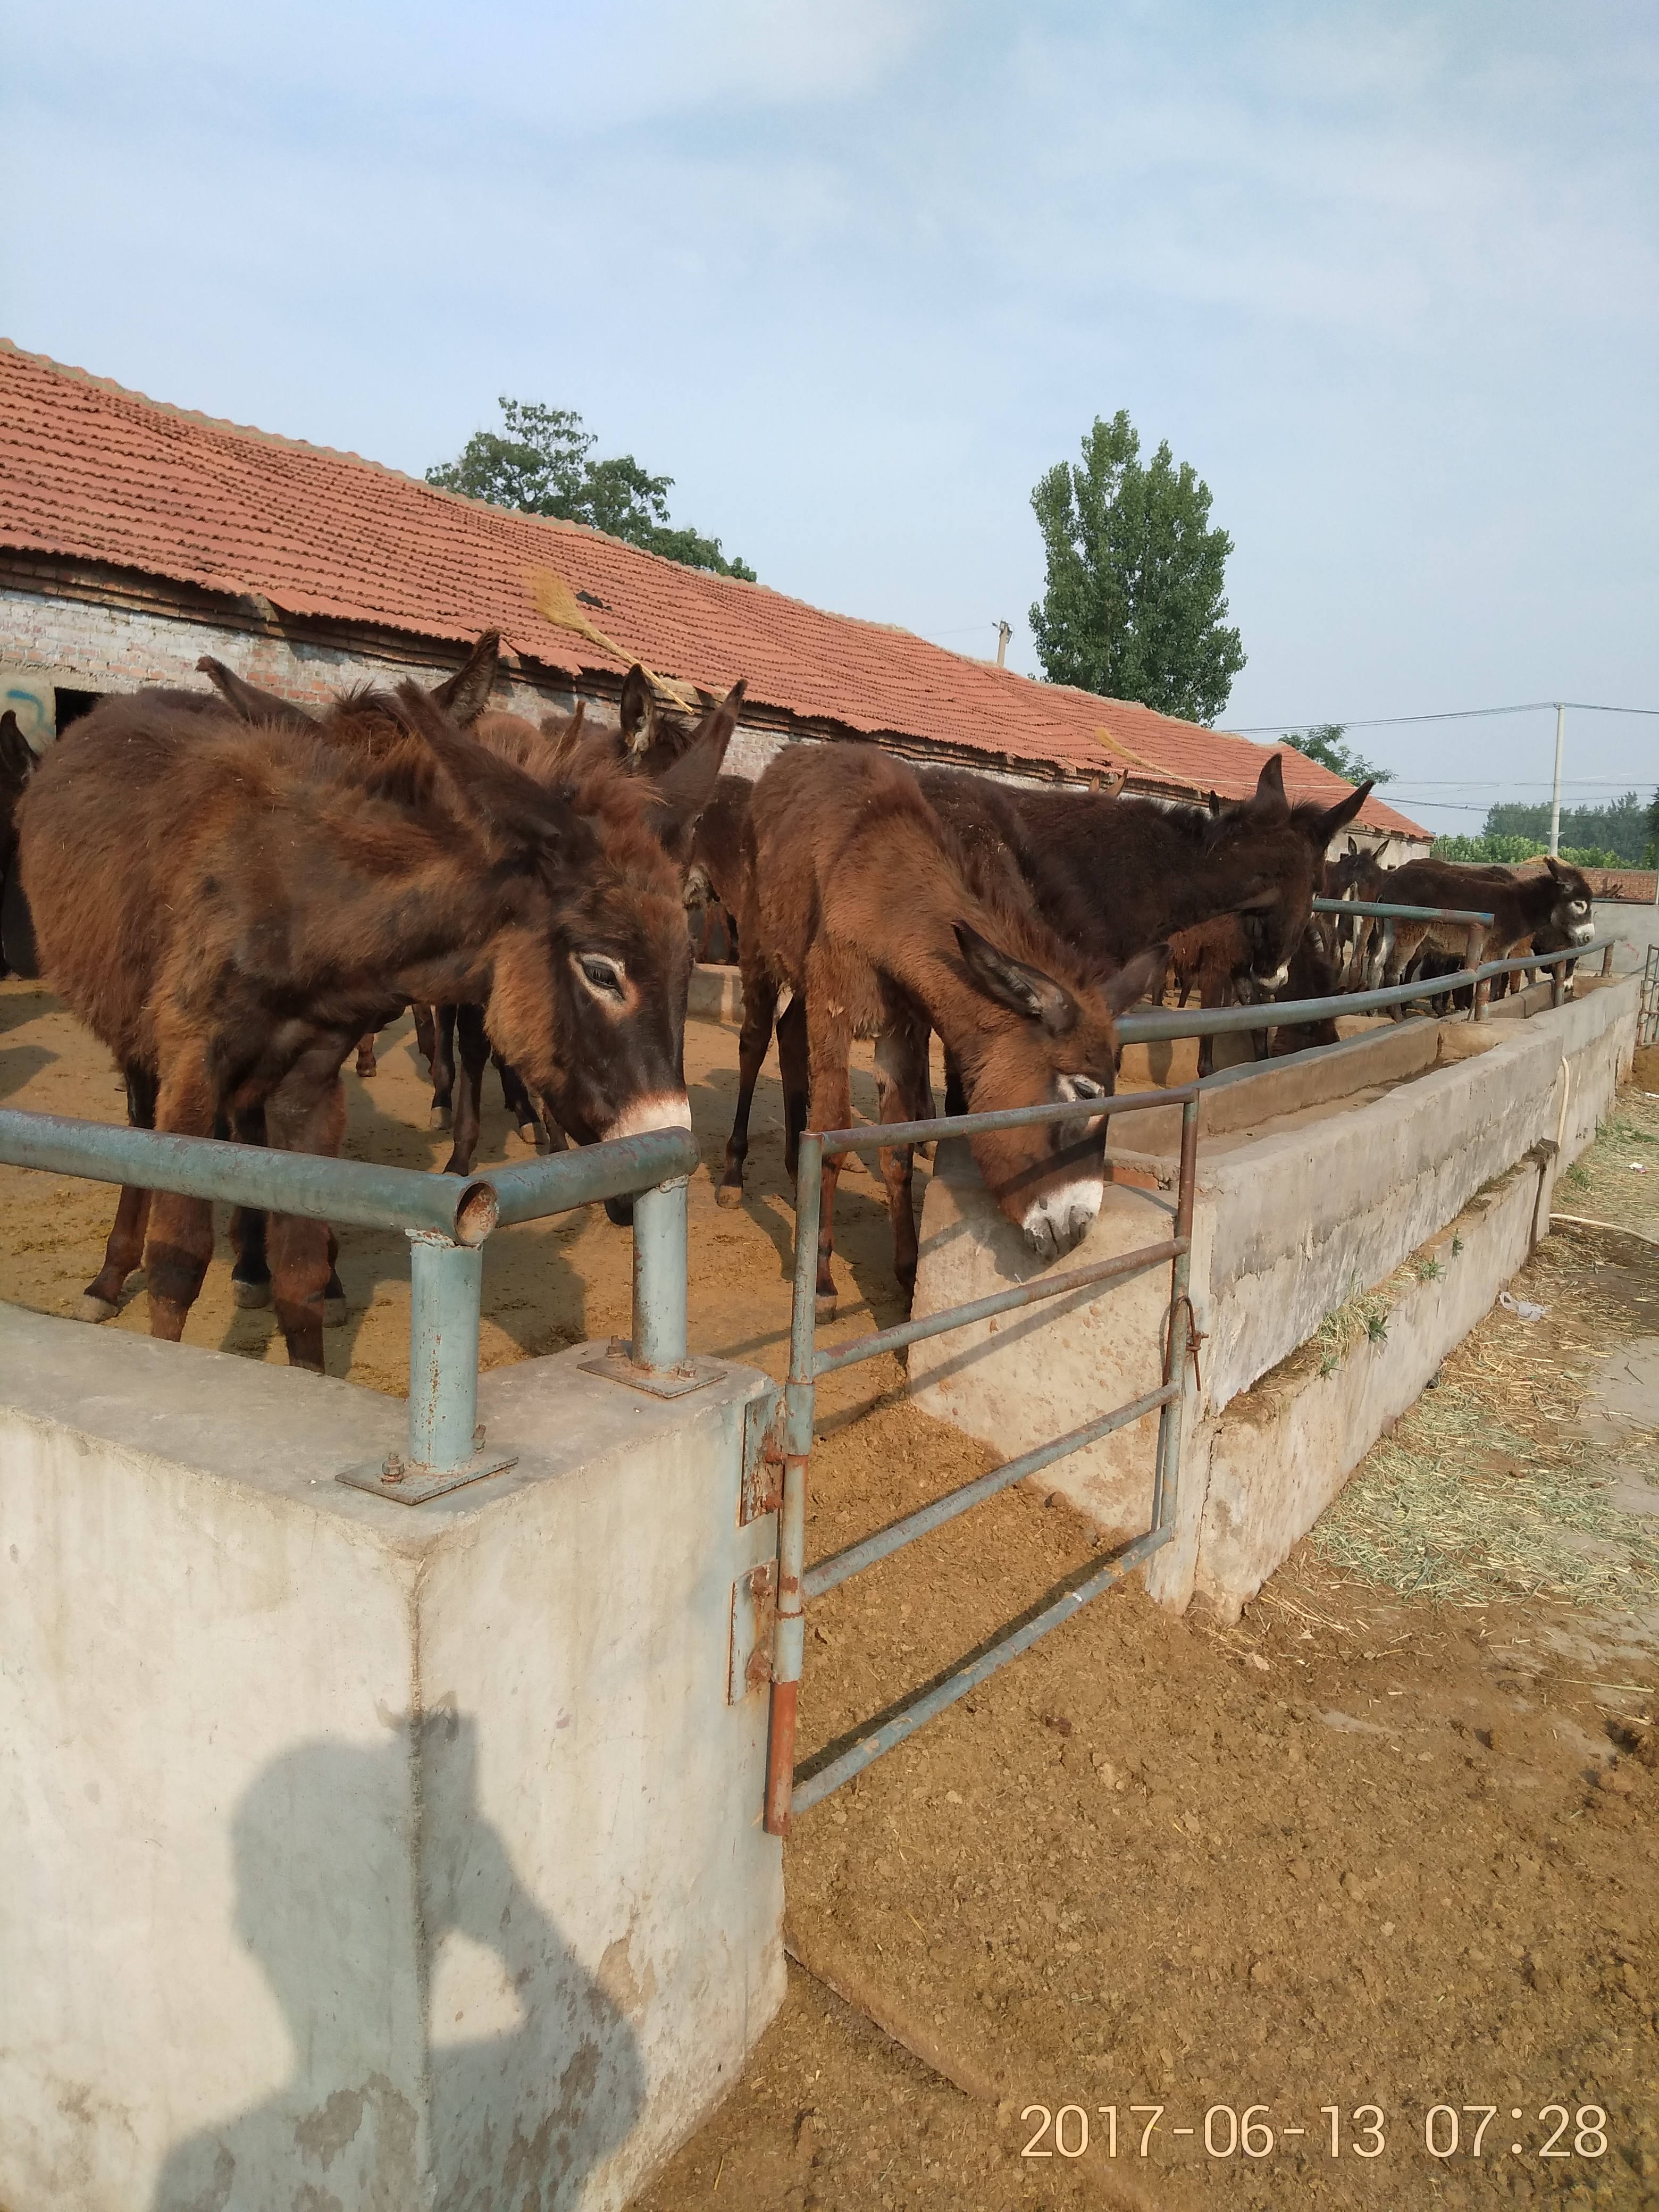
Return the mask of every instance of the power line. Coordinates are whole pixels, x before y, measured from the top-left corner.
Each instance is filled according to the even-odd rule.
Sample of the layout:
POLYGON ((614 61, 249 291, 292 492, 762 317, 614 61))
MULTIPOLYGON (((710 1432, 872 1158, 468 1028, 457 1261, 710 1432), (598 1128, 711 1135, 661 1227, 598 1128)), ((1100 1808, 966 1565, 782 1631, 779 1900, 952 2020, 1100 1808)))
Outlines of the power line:
POLYGON ((1548 700, 1480 708, 1369 719, 1336 723, 1336 718, 1305 722, 1277 721, 1267 725, 1239 726, 1233 734, 1270 734, 1273 732, 1306 732, 1334 726, 1348 730, 1403 726, 1452 720, 1491 718, 1531 711, 1554 710, 1563 706, 1575 710, 1659 718, 1659 708, 1625 708, 1591 702, 1548 700))

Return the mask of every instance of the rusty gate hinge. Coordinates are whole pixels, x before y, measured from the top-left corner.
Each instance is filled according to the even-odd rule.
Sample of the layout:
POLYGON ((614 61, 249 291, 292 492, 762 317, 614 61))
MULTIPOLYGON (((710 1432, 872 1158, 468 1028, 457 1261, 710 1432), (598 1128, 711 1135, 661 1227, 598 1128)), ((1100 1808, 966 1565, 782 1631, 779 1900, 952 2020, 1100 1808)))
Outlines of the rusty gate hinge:
POLYGON ((750 1571, 732 1585, 728 1703, 738 1705, 770 1682, 776 1613, 777 1570, 775 1562, 767 1561, 750 1571))
POLYGON ((738 1510, 739 1525, 744 1525, 779 1509, 781 1503, 784 1465, 784 1402, 781 1392, 774 1387, 748 1401, 744 1407, 742 1476, 738 1510))

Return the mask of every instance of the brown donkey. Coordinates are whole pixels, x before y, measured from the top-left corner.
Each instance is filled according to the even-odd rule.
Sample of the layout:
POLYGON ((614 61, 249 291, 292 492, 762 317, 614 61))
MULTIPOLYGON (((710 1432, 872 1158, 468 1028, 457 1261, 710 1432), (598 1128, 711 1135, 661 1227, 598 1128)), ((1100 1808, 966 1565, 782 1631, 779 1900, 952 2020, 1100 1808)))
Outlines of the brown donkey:
MULTIPOLYGON (((337 1152, 344 1121, 340 1066, 359 1037, 407 1001, 483 1003, 494 1036, 565 1127, 582 1142, 690 1121, 682 1057, 689 954, 674 847, 712 787, 742 691, 735 690, 709 742, 649 787, 603 760, 577 762, 567 786, 550 791, 472 740, 417 687, 343 701, 320 729, 234 724, 137 696, 105 702, 40 767, 20 809, 21 861, 46 976, 132 1078, 155 1081, 155 1126, 196 1135, 263 1109, 269 1140, 284 1149, 337 1152)), ((154 1334, 178 1339, 212 1252, 211 1206, 160 1192, 138 1209, 154 1334)), ((322 1224, 277 1215, 270 1225, 276 1310, 293 1363, 320 1368, 328 1233, 322 1224)))
MULTIPOLYGON (((780 1027, 780 1050, 792 1135, 805 1113, 817 1129, 850 1123, 849 1048, 854 1036, 874 1036, 882 1121, 919 1119, 930 1114, 927 1036, 935 1028, 961 1068, 969 1108, 985 1110, 1108 1095, 1115 1083, 1115 1012, 1138 997, 1166 955, 1161 944, 1097 993, 1025 900, 992 872, 982 873, 930 807, 913 772, 873 745, 842 744, 791 747, 757 781, 748 817, 739 913, 744 1006, 738 1109, 719 1197, 726 1206, 740 1202, 750 1106, 781 986, 789 988, 805 1015, 780 1027)), ((1044 1260, 1067 1250, 1086 1230, 1101 1204, 1104 1120, 1087 1128, 1034 1126, 974 1137, 972 1153, 1000 1209, 1044 1260)), ((894 1230, 896 1272, 908 1294, 914 1287, 917 1255, 909 1149, 881 1154, 894 1230)), ((824 1161, 817 1292, 826 1313, 833 1309, 833 1202, 841 1157, 824 1161)))

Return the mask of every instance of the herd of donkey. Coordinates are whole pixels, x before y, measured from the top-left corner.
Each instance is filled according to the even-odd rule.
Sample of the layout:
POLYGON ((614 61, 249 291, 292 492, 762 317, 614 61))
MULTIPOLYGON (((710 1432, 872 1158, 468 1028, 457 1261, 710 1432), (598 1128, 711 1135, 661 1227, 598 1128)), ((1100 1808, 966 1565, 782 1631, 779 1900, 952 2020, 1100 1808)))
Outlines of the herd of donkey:
MULTIPOLYGON (((791 1175, 801 1129, 849 1127, 851 1042, 872 1037, 882 1121, 931 1117, 930 1036, 945 1053, 948 1112, 981 1112, 1110 1094, 1117 1066, 1115 1016, 1175 983, 1206 1003, 1310 998, 1394 981, 1439 953, 1461 966, 1465 932, 1404 921, 1386 935, 1311 912, 1316 894, 1377 898, 1384 873, 1358 848, 1327 857, 1370 792, 1365 783, 1330 805, 1287 802, 1276 751, 1249 799, 1191 805, 1060 787, 1021 788, 966 769, 913 766, 871 742, 789 745, 753 781, 721 773, 744 685, 692 719, 661 706, 647 671, 629 672, 617 729, 585 729, 583 712, 537 724, 489 706, 500 641, 490 633, 437 689, 357 690, 313 714, 204 659, 209 687, 106 696, 36 763, 11 714, 0 718, 0 868, 6 875, 4 955, 16 970, 42 977, 116 1057, 134 1126, 335 1154, 345 1127, 344 1062, 372 1073, 374 1035, 411 1005, 436 1087, 434 1124, 453 1127, 452 1172, 471 1170, 484 1065, 494 1054, 514 1121, 543 1149, 690 1123, 682 1054, 693 951, 687 908, 712 898, 733 921, 744 986, 739 1093, 718 1198, 741 1201, 751 1099, 775 1027, 791 1175)), ((1102 1201, 1104 1121, 975 1133, 970 1147, 986 1186, 1041 1259, 1064 1254, 1086 1231, 1102 1201)), ((1386 875, 1392 902, 1492 911, 1486 958, 1567 948, 1594 935, 1589 884, 1559 861, 1518 871, 1417 860, 1386 875)), ((178 1340, 213 1251, 208 1201, 126 1188, 82 1317, 107 1319, 142 1264, 153 1334, 178 1340)), ((345 1314, 327 1225, 244 1210, 232 1218, 237 1302, 273 1304, 293 1364, 321 1369, 324 1326, 345 1314)), ((909 1151, 882 1153, 899 1280, 912 1288, 918 1255, 909 1151)), ((817 1292, 830 1301, 836 1158, 824 1161, 817 1292)), ((1279 1049, 1336 1040, 1332 1024, 1279 1034, 1279 1049)))

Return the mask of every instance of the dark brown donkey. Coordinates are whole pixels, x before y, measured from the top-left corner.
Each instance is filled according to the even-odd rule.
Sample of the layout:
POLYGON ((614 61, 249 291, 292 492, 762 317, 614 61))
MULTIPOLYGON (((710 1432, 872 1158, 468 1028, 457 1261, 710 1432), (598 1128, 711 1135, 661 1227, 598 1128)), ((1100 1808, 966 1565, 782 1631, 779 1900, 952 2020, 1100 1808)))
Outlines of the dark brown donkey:
MULTIPOLYGON (((35 766, 35 756, 21 732, 15 711, 9 708, 0 714, 0 908, 3 906, 15 867, 16 842, 15 810, 35 766)), ((9 914, 2 943, 10 939, 12 916, 9 914)), ((20 945, 16 949, 23 965, 33 965, 20 945)), ((0 977, 9 971, 3 951, 0 951, 0 977)), ((27 915, 20 912, 16 927, 21 936, 27 915)), ((14 896, 11 903, 21 909, 21 902, 14 896)))
MULTIPOLYGON (((854 1036, 874 1036, 881 1120, 902 1121, 930 1112, 927 1036, 935 1028, 961 1067, 969 1106, 983 1110, 1108 1095, 1115 1083, 1115 1012, 1138 996, 1165 958, 1163 945, 1126 968, 1103 994, 1058 943, 1021 890, 994 868, 983 874, 928 804, 913 772, 874 745, 793 746, 757 780, 748 816, 739 914, 744 1007, 738 1109, 719 1197, 727 1206, 740 1201, 750 1107, 781 986, 806 1006, 794 1046, 780 1032, 787 1109, 793 1127, 840 1127, 850 1123, 849 1048, 854 1036)), ((1105 1132, 1101 1120, 1087 1130, 1034 1126, 973 1138, 974 1158, 1000 1209, 1045 1260, 1069 1249, 1099 1211, 1105 1132)), ((881 1154, 894 1230, 896 1271, 908 1294, 914 1286, 917 1255, 909 1149, 881 1154)), ((840 1155, 824 1161, 817 1291, 826 1312, 833 1307, 833 1206, 840 1155)))
MULTIPOLYGON (((285 1149, 336 1152, 344 1121, 340 1066, 360 1036, 407 1001, 483 1003, 493 1034, 566 1127, 582 1142, 690 1121, 682 1060, 689 951, 672 845, 711 789, 724 746, 713 744, 647 787, 604 761, 579 763, 567 787, 551 792, 475 742, 415 686, 343 701, 320 730, 234 725, 131 698, 105 702, 38 770, 20 810, 21 860, 46 976, 129 1073, 155 1077, 155 1126, 191 1134, 263 1107, 269 1141, 285 1149)), ((150 1296, 152 1334, 178 1339, 212 1252, 211 1206, 160 1192, 135 1209, 150 1296)), ((275 1215, 270 1226, 276 1311, 293 1363, 320 1368, 328 1233, 322 1224, 275 1215)), ((139 1255, 133 1244, 112 1260, 129 1271, 139 1255)))
MULTIPOLYGON (((1546 933, 1550 945, 1564 947, 1585 944, 1595 936, 1591 890, 1583 872, 1550 855, 1540 872, 1524 874, 1503 867, 1472 866, 1429 859, 1409 861, 1386 875, 1388 902, 1492 912, 1494 919, 1485 933, 1480 957, 1489 961, 1516 957, 1531 947, 1535 935, 1546 933)), ((1462 966, 1469 938, 1466 925, 1395 920, 1384 939, 1382 981, 1385 988, 1397 983, 1419 954, 1438 952, 1454 957, 1462 966)), ((1391 1009, 1396 1019, 1405 1018, 1404 1006, 1391 1009)))
POLYGON ((1359 811, 1373 786, 1366 781, 1330 807, 1285 799, 1281 756, 1274 752, 1261 769, 1255 793, 1248 801, 1220 803, 1216 810, 1140 799, 1005 786, 967 770, 926 769, 920 778, 932 804, 969 844, 1005 851, 1026 879, 1044 918, 1073 952, 1092 962, 1124 962, 1146 945, 1222 914, 1238 915, 1249 951, 1249 975, 1265 989, 1279 988, 1309 917, 1328 846, 1359 811))

